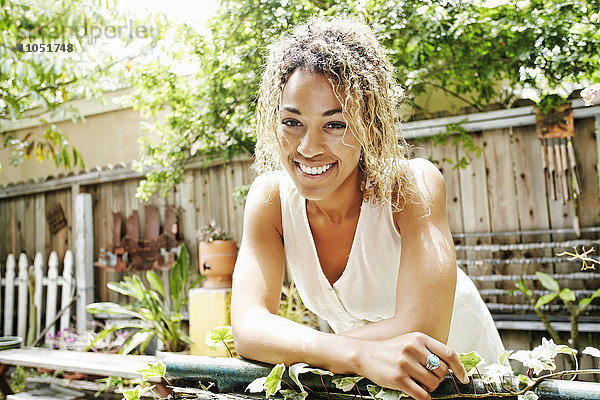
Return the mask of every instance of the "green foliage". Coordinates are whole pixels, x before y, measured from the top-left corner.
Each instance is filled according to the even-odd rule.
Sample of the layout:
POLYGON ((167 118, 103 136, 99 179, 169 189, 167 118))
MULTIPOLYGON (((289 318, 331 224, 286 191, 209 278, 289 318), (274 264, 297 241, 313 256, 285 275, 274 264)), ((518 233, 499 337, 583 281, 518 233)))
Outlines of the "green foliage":
POLYGON ((245 184, 247 185, 243 185, 237 186, 232 194, 233 199, 235 200, 238 205, 243 206, 244 206, 251 184, 245 184))
POLYGON ((127 354, 139 346, 143 352, 153 337, 157 337, 164 345, 167 351, 183 351, 191 341, 183 328, 182 308, 188 303, 188 290, 198 285, 204 277, 200 276, 197 280, 189 285, 189 276, 190 266, 189 253, 186 246, 182 243, 179 255, 170 271, 171 292, 169 299, 165 295, 165 291, 162 283, 154 271, 147 271, 146 276, 151 288, 147 288, 137 274, 127 276, 119 283, 111 282, 106 285, 111 289, 133 299, 132 303, 123 305, 107 302, 94 303, 87 306, 88 312, 92 313, 125 314, 140 320, 144 323, 141 328, 137 322, 128 322, 118 323, 100 333, 97 339, 87 347, 91 347, 106 334, 110 333, 116 329, 133 328, 138 328, 137 332, 129 337, 120 353, 127 354))
MULTIPOLYGON (((124 59, 119 59, 94 44, 95 38, 91 30, 118 24, 126 24, 126 16, 117 11, 115 1, 91 0, 59 0, 50 2, 32 1, 2 1, 0 8, 0 56, 2 63, 0 70, 0 128, 5 122, 40 116, 48 112, 50 118, 70 119, 74 122, 82 118, 77 109, 67 103, 72 99, 93 98, 102 99, 104 91, 117 89, 125 86, 123 65, 131 58, 146 52, 151 43, 124 59), (38 51, 26 51, 32 45, 38 46, 38 51)), ((43 129, 34 129, 21 138, 4 132, 2 146, 10 152, 10 164, 16 166, 32 158, 40 162, 46 159, 53 159, 56 166, 68 169, 77 165, 84 167, 83 159, 78 151, 69 143, 69 139, 54 125, 42 119, 41 124, 50 125, 43 129)), ((124 46, 131 41, 131 37, 124 34, 121 38, 124 46)), ((131 21, 136 25, 143 21, 131 21)))
MULTIPOLYGON (((351 16, 370 23, 389 53, 389 57, 396 69, 398 81, 405 86, 412 102, 420 94, 433 90, 441 91, 481 110, 490 103, 497 102, 501 91, 531 88, 538 90, 541 99, 550 94, 564 92, 563 85, 568 82, 600 81, 600 59, 596 49, 600 47, 600 32, 594 27, 598 24, 600 5, 592 2, 559 2, 551 0, 533 0, 516 4, 512 2, 491 8, 483 7, 473 1, 441 2, 430 0, 409 0, 400 2, 393 0, 342 1, 338 0, 224 0, 217 15, 209 23, 210 34, 203 36, 188 27, 179 27, 177 41, 184 44, 176 52, 172 46, 163 50, 165 56, 175 60, 195 60, 199 66, 193 75, 182 77, 157 60, 145 64, 131 77, 135 92, 129 103, 147 115, 155 115, 166 109, 165 121, 154 125, 158 138, 144 138, 142 145, 143 158, 138 168, 150 168, 138 191, 138 196, 146 198, 156 191, 165 196, 174 185, 181 181, 185 164, 201 154, 205 162, 214 157, 230 159, 236 154, 253 152, 256 98, 266 47, 275 38, 313 15, 351 16)), ((459 133, 458 140, 474 154, 478 151, 459 133)), ((465 167, 469 157, 451 163, 457 168, 465 167)))
POLYGON ((462 353, 458 354, 458 358, 463 365, 466 371, 468 376, 472 375, 477 371, 477 367, 483 362, 482 358, 477 352, 473 351, 468 353, 462 353))
POLYGON ((216 350, 223 345, 225 346, 230 356, 233 357, 232 350, 231 352, 230 346, 233 347, 233 336, 231 326, 227 325, 213 328, 206 333, 205 344, 212 350, 216 350))
POLYGON ((294 283, 292 281, 289 286, 287 285, 282 285, 282 297, 279 306, 278 315, 285 318, 314 328, 318 328, 318 320, 316 315, 306 308, 294 283))
POLYGON ((214 219, 212 219, 198 230, 197 236, 200 241, 211 242, 215 240, 232 240, 232 236, 218 225, 214 219))
MULTIPOLYGON (((522 277, 515 285, 517 290, 523 293, 528 302, 534 306, 534 310, 544 325, 551 336, 557 343, 561 343, 560 338, 550 323, 542 308, 544 306, 558 298, 566 307, 570 313, 571 325, 571 335, 570 342, 576 347, 578 343, 578 321, 581 314, 585 312, 593 300, 600 297, 600 288, 595 291, 591 296, 582 298, 578 303, 574 292, 568 288, 560 288, 558 281, 551 276, 540 271, 536 271, 536 276, 541 285, 550 292, 539 297, 535 298, 533 291, 528 288, 524 279, 522 277)), ((582 270, 594 269, 594 265, 597 261, 586 256, 594 249, 591 249, 580 254, 575 250, 575 254, 564 252, 557 255, 562 256, 567 255, 582 261, 582 270), (585 262, 593 262, 591 266, 585 262)))
POLYGON ((285 365, 282 363, 276 365, 271 371, 266 378, 264 385, 265 390, 266 394, 265 397, 267 398, 275 394, 280 390, 281 386, 281 382, 283 374, 285 371, 285 365))
MULTIPOLYGON (((453 170, 466 168, 472 160, 472 156, 480 157, 483 149, 475 144, 471 136, 464 127, 464 123, 467 123, 467 118, 457 123, 451 123, 446 126, 445 132, 435 135, 431 139, 434 146, 442 145, 447 146, 450 138, 452 138, 450 143, 452 147, 459 145, 465 151, 465 155, 456 161, 448 157, 444 158, 444 161, 453 166, 453 170)), ((437 164, 439 161, 433 161, 437 164)))
MULTIPOLYGON (((496 363, 485 365, 485 372, 482 376, 477 368, 484 362, 476 352, 464 353, 458 355, 470 376, 475 375, 480 379, 487 391, 486 393, 457 393, 462 398, 471 398, 508 397, 528 400, 538 398, 533 390, 539 383, 547 379, 576 374, 591 374, 600 372, 599 370, 593 370, 552 372, 556 369, 555 357, 559 354, 566 354, 574 356, 577 352, 567 346, 557 345, 550 339, 542 338, 542 344, 532 350, 506 351, 500 354, 496 363), (527 375, 521 375, 517 377, 508 361, 509 358, 521 362, 528 370, 527 375), (532 375, 538 375, 545 370, 551 372, 534 378, 532 375), (495 384, 495 389, 487 384, 495 384)), ((267 377, 262 377, 253 381, 246 389, 252 393, 265 391, 267 397, 273 396, 278 393, 283 394, 285 400, 304 400, 308 395, 299 375, 306 372, 333 376, 331 382, 335 384, 336 388, 344 392, 355 390, 360 394, 360 390, 356 389, 358 383, 364 377, 356 376, 335 375, 331 372, 316 368, 312 368, 303 362, 289 367, 288 374, 294 383, 299 387, 300 391, 290 389, 280 390, 285 370, 284 364, 279 364, 273 367, 267 377)), ((372 398, 384 400, 397 400, 409 396, 401 391, 382 387, 371 384, 366 384, 367 389, 372 398)), ((594 357, 600 357, 600 350, 586 347, 585 353, 594 357)), ((326 391, 326 383, 322 382, 326 391)))
POLYGON ((335 384, 336 388, 340 389, 345 392, 352 390, 352 388, 364 377, 358 376, 345 376, 344 377, 334 378, 331 382, 335 384))

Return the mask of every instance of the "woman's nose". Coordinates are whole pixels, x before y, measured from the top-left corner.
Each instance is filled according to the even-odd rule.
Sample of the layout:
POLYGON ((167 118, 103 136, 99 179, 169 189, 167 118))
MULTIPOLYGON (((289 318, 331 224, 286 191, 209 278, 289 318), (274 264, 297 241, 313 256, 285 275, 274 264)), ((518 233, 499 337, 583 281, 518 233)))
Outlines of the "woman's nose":
POLYGON ((323 142, 322 134, 316 129, 308 128, 303 135, 300 140, 297 150, 303 157, 310 158, 316 156, 324 152, 323 145, 322 140, 323 142))

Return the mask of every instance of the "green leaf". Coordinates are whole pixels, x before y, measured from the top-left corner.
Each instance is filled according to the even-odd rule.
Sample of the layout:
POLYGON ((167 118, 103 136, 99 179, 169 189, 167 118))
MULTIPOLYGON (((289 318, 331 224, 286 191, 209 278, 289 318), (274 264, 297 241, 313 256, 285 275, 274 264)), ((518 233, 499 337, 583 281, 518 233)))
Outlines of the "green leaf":
POLYGON ((557 293, 551 293, 539 297, 534 307, 536 309, 538 309, 543 306, 552 301, 557 295, 557 293))
POLYGON ((372 397, 374 397, 380 392, 382 388, 378 386, 369 384, 367 385, 367 389, 369 393, 372 397))
POLYGON ((141 386, 138 385, 134 388, 123 391, 124 398, 127 400, 139 400, 141 397, 141 386))
POLYGON ((574 293, 571 289, 567 288, 563 288, 559 293, 559 297, 565 302, 569 302, 568 301, 572 302, 576 301, 576 297, 574 293))
POLYGON ((346 377, 341 377, 333 379, 331 382, 335 384, 336 388, 340 389, 345 392, 352 390, 355 385, 364 377, 361 376, 344 376, 346 377))
POLYGON ((528 297, 532 296, 533 292, 529 289, 528 289, 525 281, 522 277, 520 280, 515 283, 516 288, 525 294, 528 297))
POLYGON ((592 298, 587 297, 582 299, 578 302, 579 306, 581 308, 587 307, 591 302, 592 300, 592 298))
POLYGON ((549 275, 540 271, 536 271, 535 275, 539 278, 538 279, 542 286, 549 290, 555 292, 559 293, 558 292, 560 289, 558 282, 552 277, 549 275))
POLYGON ((292 380, 297 384, 301 391, 304 391, 304 388, 299 379, 299 375, 303 373, 310 372, 319 375, 325 375, 334 376, 333 372, 317 368, 310 367, 305 363, 297 363, 289 367, 289 375, 292 380))
POLYGON ((145 392, 147 392, 153 389, 155 385, 144 387, 139 386, 141 385, 136 385, 136 387, 132 389, 130 389, 123 391, 124 398, 127 400, 139 400, 145 392))
POLYGON ((123 347, 119 352, 121 354, 128 354, 140 345, 142 345, 150 341, 154 335, 154 330, 140 330, 131 336, 127 341, 123 347))
POLYGON ((149 270, 146 273, 146 277, 152 288, 162 295, 164 298, 165 294, 164 289, 161 279, 158 276, 155 271, 149 270))
POLYGON ((527 376, 522 374, 521 373, 518 377, 519 381, 523 383, 527 386, 528 386, 534 382, 534 381, 527 376))
POLYGON ((526 393, 522 395, 518 395, 518 400, 536 400, 538 399, 538 395, 531 391, 527 391, 526 393))
POLYGON ((282 394, 285 400, 305 400, 308 395, 309 394, 305 391, 297 392, 294 390, 288 389, 284 389, 286 390, 280 390, 279 394, 282 394))
POLYGON ((470 376, 476 372, 476 367, 481 364, 483 360, 481 356, 477 352, 473 351, 468 353, 458 353, 458 357, 467 372, 467 375, 470 376))
POLYGON ((565 354, 570 355, 575 355, 579 352, 575 349, 573 349, 566 345, 557 345, 556 348, 557 353, 565 354))
POLYGON ((206 333, 205 344, 212 350, 216 350, 224 344, 224 342, 233 341, 233 338, 231 326, 227 325, 213 328, 206 333))
POLYGON ((148 367, 144 369, 137 371, 143 375, 142 380, 147 381, 152 377, 165 377, 166 370, 166 366, 163 361, 159 361, 155 363, 148 363, 148 367))
POLYGON ((139 313, 128 309, 118 304, 109 302, 101 302, 97 303, 92 303, 86 306, 87 312, 94 314, 100 313, 117 314, 124 314, 134 316, 134 317, 143 319, 143 316, 139 313))
POLYGON ((267 379, 267 377, 260 377, 262 378, 258 378, 253 381, 247 386, 246 391, 248 391, 251 393, 257 393, 261 392, 266 389, 265 388, 265 383, 267 379))
POLYGON ((375 398, 383 400, 397 400, 401 398, 402 397, 410 397, 403 392, 396 390, 384 388, 380 388, 382 389, 373 397, 375 398))
POLYGON ((505 350, 504 352, 499 355, 498 360, 499 364, 504 364, 505 362, 508 358, 513 352, 513 350, 505 350))
POLYGON ((266 378, 264 385, 266 393, 266 399, 270 396, 274 395, 280 390, 281 386, 281 381, 283 374, 285 370, 285 364, 281 363, 273 367, 273 368, 269 374, 266 378))

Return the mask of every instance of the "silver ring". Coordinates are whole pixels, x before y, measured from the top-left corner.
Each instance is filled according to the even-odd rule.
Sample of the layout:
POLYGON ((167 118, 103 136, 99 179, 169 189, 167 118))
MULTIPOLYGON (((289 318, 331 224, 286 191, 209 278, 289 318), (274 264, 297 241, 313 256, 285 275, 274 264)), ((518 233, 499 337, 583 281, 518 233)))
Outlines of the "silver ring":
POLYGON ((432 353, 430 353, 427 357, 426 361, 426 365, 425 365, 427 369, 432 371, 440 367, 441 363, 441 362, 438 356, 432 353))

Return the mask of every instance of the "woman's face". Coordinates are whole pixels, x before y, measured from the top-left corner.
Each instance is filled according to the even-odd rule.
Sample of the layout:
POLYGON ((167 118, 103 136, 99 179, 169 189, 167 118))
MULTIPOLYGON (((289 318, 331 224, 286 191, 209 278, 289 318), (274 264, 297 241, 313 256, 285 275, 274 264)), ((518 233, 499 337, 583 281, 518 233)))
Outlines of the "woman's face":
POLYGON ((282 91, 278 127, 277 131, 282 164, 292 178, 301 195, 309 200, 321 200, 350 185, 354 185, 358 188, 359 177, 358 168, 361 147, 342 115, 342 106, 334 94, 332 84, 322 75, 300 69, 293 72, 288 79, 282 91))

